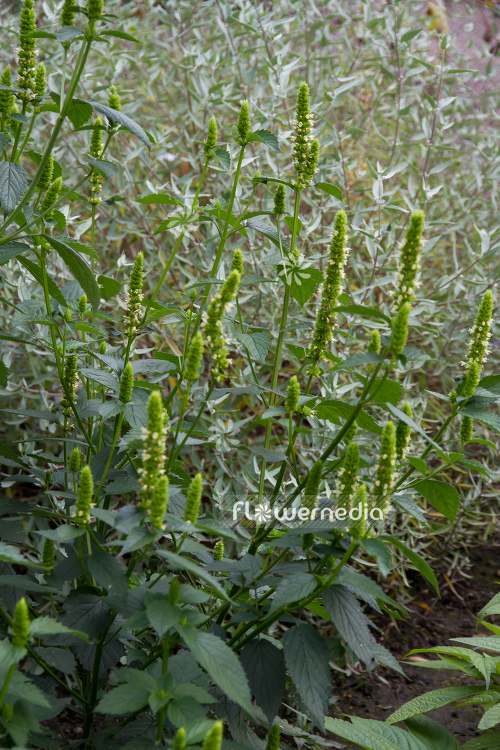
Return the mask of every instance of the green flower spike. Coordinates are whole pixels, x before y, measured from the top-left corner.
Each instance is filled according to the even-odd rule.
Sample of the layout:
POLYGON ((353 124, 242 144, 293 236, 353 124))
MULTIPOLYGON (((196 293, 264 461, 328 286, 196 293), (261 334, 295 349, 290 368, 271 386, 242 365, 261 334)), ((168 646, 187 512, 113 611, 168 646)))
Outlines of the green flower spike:
POLYGON ((274 724, 268 734, 266 746, 266 750, 280 750, 280 727, 276 724, 274 724))
MULTIPOLYGON (((404 461, 405 457, 410 445, 411 431, 411 427, 401 420, 398 420, 396 427, 396 452, 397 460, 401 462, 404 461)), ((402 412, 411 420, 413 416, 410 404, 407 401, 402 408, 402 412)))
POLYGON ((188 351, 184 373, 184 377, 189 381, 194 381, 198 379, 200 372, 200 368, 202 364, 203 358, 204 345, 203 338, 200 331, 198 331, 192 340, 188 351))
POLYGON ((224 542, 220 539, 214 546, 213 557, 214 561, 220 561, 223 559, 224 553, 224 542))
POLYGON ((230 309, 231 304, 237 292, 241 277, 238 271, 233 270, 224 283, 220 292, 215 295, 209 306, 204 327, 204 338, 207 349, 212 359, 212 369, 211 373, 216 381, 223 380, 226 375, 226 371, 229 363, 225 344, 225 340, 222 334, 222 320, 226 311, 230 309))
MULTIPOLYGON (((73 400, 75 396, 78 382, 77 373, 77 355, 70 355, 65 359, 64 374, 64 384, 67 391, 73 400)), ((63 415, 69 418, 72 414, 71 404, 64 392, 61 401, 61 405, 63 408, 63 415)))
POLYGON ((478 311, 474 326, 470 329, 471 337, 466 362, 461 363, 469 368, 472 362, 478 362, 481 366, 485 363, 489 351, 488 344, 491 334, 490 330, 492 317, 493 305, 493 296, 490 289, 484 295, 478 311))
POLYGON ((245 146, 247 144, 248 140, 247 140, 250 133, 250 110, 248 100, 242 100, 237 126, 237 130, 239 135, 239 142, 241 146, 245 146))
POLYGON ((99 346, 99 354, 103 355, 104 354, 105 354, 107 349, 107 345, 105 341, 102 341, 99 346))
POLYGON ((200 508, 202 493, 202 475, 198 472, 191 482, 186 495, 186 503, 185 507, 184 520, 193 524, 197 523, 200 508))
POLYGON ((43 61, 38 66, 36 70, 34 92, 37 97, 43 97, 46 92, 47 85, 46 76, 46 71, 43 61))
POLYGON ((28 643, 30 628, 30 624, 28 607, 25 598, 23 597, 17 601, 12 622, 12 631, 11 642, 13 646, 24 648, 28 643))
POLYGON ((77 473, 80 469, 82 460, 82 456, 78 448, 74 448, 71 454, 70 459, 68 465, 68 469, 73 473, 77 473))
POLYGON ((321 481, 322 475, 323 462, 319 459, 313 466, 310 471, 307 480, 302 505, 311 511, 317 506, 317 498, 321 481))
POLYGON ((180 594, 180 581, 178 575, 171 580, 170 587, 168 595, 168 601, 170 605, 175 605, 179 602, 180 594))
POLYGON ((297 101, 296 118, 293 122, 293 134, 291 138, 293 146, 293 162, 297 175, 297 180, 295 184, 296 189, 301 190, 311 184, 312 177, 317 170, 317 166, 319 155, 319 146, 318 142, 313 140, 312 134, 313 124, 313 116, 310 111, 309 90, 307 83, 302 83, 299 90, 297 101))
POLYGON ((115 110, 119 112, 122 109, 120 97, 115 86, 111 84, 109 91, 108 106, 115 110))
POLYGON ((137 255, 132 268, 127 294, 127 311, 125 315, 126 332, 129 337, 137 334, 141 320, 143 295, 142 291, 143 287, 143 273, 144 257, 141 251, 137 255))
POLYGON ((88 17, 91 22, 96 20, 103 15, 104 9, 104 4, 103 0, 87 0, 87 9, 88 17))
POLYGON ((389 499, 393 487, 394 477, 394 471, 396 456, 396 436, 393 421, 388 421, 383 430, 379 459, 374 490, 374 494, 377 499, 377 506, 381 508, 385 516, 390 509, 389 499))
POLYGON ((220 750, 222 741, 223 729, 223 723, 220 721, 216 721, 213 726, 209 731, 206 736, 204 740, 202 750, 220 750))
POLYGON ((214 116, 212 116, 209 122, 207 134, 207 138, 204 147, 204 153, 207 158, 212 158, 215 147, 217 143, 217 137, 218 133, 217 122, 214 116))
MULTIPOLYGON (((0 90, 0 120, 5 121, 9 117, 15 102, 15 94, 11 92, 3 90, 0 90)), ((11 68, 8 65, 4 70, 0 78, 0 85, 10 87, 12 86, 11 68)))
POLYGON ((473 420, 470 416, 464 415, 462 418, 460 429, 460 436, 461 444, 464 445, 468 444, 471 440, 473 435, 473 420))
POLYGON ((124 404, 130 402, 133 388, 134 381, 134 377, 133 370, 131 363, 129 361, 123 371, 120 379, 119 396, 120 401, 124 404))
POLYGON ((46 221, 52 218, 54 211, 52 208, 58 199, 62 188, 62 177, 59 177, 51 183, 46 193, 40 206, 40 212, 42 213, 47 212, 43 218, 46 221))
POLYGON ((344 442, 345 446, 349 445, 349 443, 353 440, 357 433, 358 429, 358 425, 356 420, 354 420, 354 421, 349 427, 344 436, 344 442))
POLYGON ((344 275, 344 267, 348 256, 347 243, 347 218, 345 213, 342 209, 336 214, 329 256, 320 305, 317 313, 313 336, 309 349, 309 357, 316 362, 322 358, 333 337, 333 332, 336 316, 337 301, 342 289, 344 275))
POLYGON ((44 542, 43 550, 42 555, 42 563, 44 570, 44 574, 49 574, 54 566, 55 552, 54 554, 55 545, 53 540, 47 538, 44 542))
POLYGON ((411 306, 409 302, 404 302, 399 308, 397 313, 392 322, 392 334, 390 344, 390 348, 393 355, 397 356, 401 355, 406 345, 408 334, 408 323, 411 310, 411 306))
POLYGON ((413 302, 414 294, 417 285, 416 280, 420 265, 420 255, 422 248, 422 235, 424 224, 425 216, 423 211, 416 211, 411 214, 410 224, 406 233, 405 243, 401 249, 399 257, 399 270, 397 276, 397 288, 394 295, 394 301, 397 307, 407 302, 413 302))
MULTIPOLYGON (((91 133, 89 151, 92 158, 96 159, 100 159, 103 151, 102 138, 102 119, 97 116, 91 133)), ((92 204, 97 205, 101 200, 100 194, 102 191, 103 177, 96 169, 92 169, 89 176, 89 180, 91 197, 90 200, 92 204)))
POLYGON ((381 340, 379 331, 376 328, 372 333, 370 341, 368 345, 368 352, 375 354, 380 354, 381 346, 381 340))
POLYGON ((278 184, 274 197, 274 203, 273 212, 280 215, 286 213, 286 194, 284 185, 278 184))
POLYGON ((141 498, 140 507, 149 508, 154 497, 155 487, 159 477, 165 473, 164 463, 165 441, 164 412, 162 398, 158 391, 153 391, 149 398, 147 407, 148 413, 148 419, 147 428, 143 428, 142 434, 144 447, 142 457, 143 464, 139 471, 141 487, 141 498))
POLYGON ((351 441, 346 448, 343 459, 343 465, 339 472, 338 479, 338 498, 337 505, 340 507, 349 508, 351 500, 354 496, 357 486, 357 477, 359 466, 359 447, 356 442, 351 441))
POLYGON ((23 99, 29 101, 34 97, 37 53, 36 46, 36 39, 30 35, 36 31, 36 20, 33 0, 24 0, 20 16, 19 27, 18 72, 18 88, 24 90, 23 99))
POLYGON ((236 249, 233 254, 231 266, 231 271, 236 270, 242 277, 244 270, 243 255, 241 249, 236 249))
POLYGON ((66 308, 63 315, 64 320, 66 323, 70 323, 72 320, 72 312, 70 308, 66 308))
POLYGON ((285 407, 288 411, 292 412, 296 411, 299 404, 300 394, 300 387, 299 382, 296 376, 292 376, 290 383, 286 390, 286 396, 285 407))
POLYGON ((186 740, 186 734, 185 729, 182 727, 176 731, 173 742, 172 746, 173 750, 185 750, 187 745, 186 740))
POLYGON ((40 179, 38 183, 38 188, 41 192, 45 192, 48 188, 52 180, 54 168, 54 159, 52 153, 49 156, 49 157, 42 173, 40 179))
POLYGON ((80 479, 78 495, 76 506, 75 520, 83 524, 87 524, 90 523, 90 510, 92 506, 92 501, 94 486, 92 473, 90 468, 87 464, 82 470, 80 474, 80 479))
POLYGON ((466 399, 472 396, 480 380, 482 367, 480 363, 476 361, 472 361, 464 379, 461 395, 466 399))
POLYGON ((87 296, 84 292, 79 299, 78 306, 79 313, 84 316, 87 310, 88 300, 87 296))
POLYGON ((149 510, 149 519, 151 524, 155 530, 164 530, 164 524, 163 520, 167 509, 168 501, 168 479, 166 475, 158 477, 149 510))
POLYGON ((60 19, 62 27, 75 25, 75 13, 72 9, 75 5, 74 0, 64 0, 63 6, 61 12, 61 19, 60 19))
POLYGON ((368 536, 368 528, 365 516, 368 509, 367 494, 367 486, 363 484, 358 487, 357 492, 352 504, 352 508, 360 508, 361 511, 359 520, 352 519, 351 522, 349 531, 353 539, 361 539, 368 536))

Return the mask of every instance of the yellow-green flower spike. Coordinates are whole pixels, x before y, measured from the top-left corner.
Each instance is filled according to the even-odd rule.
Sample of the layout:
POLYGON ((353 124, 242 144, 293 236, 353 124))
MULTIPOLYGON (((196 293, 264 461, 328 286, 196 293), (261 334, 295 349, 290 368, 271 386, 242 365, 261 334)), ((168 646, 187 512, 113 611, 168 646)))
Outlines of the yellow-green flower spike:
POLYGON ((24 0, 20 16, 19 27, 18 70, 18 88, 24 91, 23 97, 27 102, 34 97, 37 52, 36 47, 36 40, 31 35, 36 29, 36 20, 33 0, 24 0))
POLYGON ((223 723, 220 721, 216 721, 205 737, 202 748, 202 750, 220 750, 222 741, 223 729, 223 723))
POLYGON ((470 364, 464 379, 461 395, 465 398, 470 398, 473 394, 480 380, 482 367, 480 363, 476 361, 472 361, 470 364))
POLYGON ((361 539, 368 536, 368 529, 366 517, 368 513, 367 488, 365 484, 361 484, 358 488, 354 499, 351 506, 353 508, 359 509, 360 506, 361 513, 355 513, 360 516, 359 520, 352 519, 350 525, 349 531, 353 539, 361 539))
POLYGON ((397 276, 397 288, 394 295, 394 302, 398 307, 406 302, 413 302, 416 285, 416 279, 420 265, 420 255, 422 248, 422 235, 425 218, 424 211, 416 211, 411 214, 410 224, 407 230, 405 241, 399 255, 399 268, 397 276))
POLYGON ((491 334, 490 330, 492 317, 493 305, 493 296, 490 289, 484 295, 476 317, 474 326, 470 329, 471 337, 467 356, 465 366, 469 367, 472 362, 478 362, 481 366, 485 363, 489 351, 488 344, 491 334))
POLYGON ((381 508, 385 515, 389 508, 389 499, 392 491, 394 479, 394 471, 396 456, 396 438, 394 425, 392 421, 388 421, 383 430, 382 438, 374 491, 374 495, 377 499, 377 506, 381 508))
POLYGON ((311 511, 316 507, 318 494, 322 476, 322 472, 323 462, 319 459, 313 466, 309 472, 305 488, 303 501, 302 504, 311 511))
POLYGON ((372 331, 372 332, 370 341, 368 345, 368 352, 375 354, 380 354, 381 347, 381 343, 380 332, 376 329, 372 331))
POLYGON ((297 175, 297 180, 294 184, 297 189, 301 190, 311 184, 311 180, 313 175, 316 170, 319 153, 319 144, 313 140, 312 132, 313 126, 313 116, 310 111, 309 90, 307 83, 302 83, 300 87, 297 100, 296 117, 293 123, 293 133, 291 139, 293 146, 293 162, 297 175))
POLYGON ((328 264, 325 277, 320 305, 317 313, 312 341, 309 348, 309 357, 316 362, 322 358, 333 337, 333 332, 336 316, 337 301, 342 289, 342 285, 344 277, 344 269, 348 254, 347 247, 347 218, 345 213, 342 209, 336 214, 329 254, 328 264))
POLYGON ((173 750, 185 750, 186 746, 187 746, 185 729, 182 727, 176 731, 173 742, 173 750))
POLYGON ((66 323, 70 323, 72 320, 72 312, 70 308, 66 308, 63 315, 64 320, 66 323))
POLYGON ((93 478, 90 466, 86 465, 82 470, 80 474, 80 478, 78 495, 76 505, 75 519, 81 523, 86 524, 90 523, 90 511, 92 506, 92 502, 94 486, 93 478))
POLYGON ((193 479, 188 489, 186 496, 186 503, 185 507, 184 520, 193 524, 197 523, 200 508, 202 493, 202 475, 198 472, 193 479))
POLYGON ((184 377, 189 381, 194 381, 198 379, 200 372, 200 368, 202 364, 203 358, 204 345, 203 338, 199 330, 193 338, 189 347, 184 370, 184 377))
POLYGON ((55 545, 53 540, 49 539, 45 539, 43 548, 42 557, 42 564, 44 569, 44 573, 48 574, 51 572, 54 565, 55 553, 55 545))
POLYGON ((104 4, 103 0, 87 0, 87 10, 89 21, 94 21, 103 15, 104 9, 104 4))
POLYGON ((74 26, 75 22, 75 13, 73 9, 75 5, 74 0, 64 0, 63 6, 61 12, 61 16, 60 21, 62 27, 67 26, 74 26))
POLYGON ((338 488, 337 486, 338 495, 337 506, 349 508, 351 501, 354 496, 358 482, 357 477, 359 466, 359 447, 356 442, 351 441, 346 448, 343 459, 343 464, 339 472, 338 479, 338 488))
POLYGON ((345 434, 343 440, 346 447, 352 440, 353 440, 357 433, 358 429, 358 425, 355 419, 354 422, 350 425, 345 434))
POLYGON ((43 61, 38 66, 36 70, 35 79, 34 92, 37 97, 42 97, 46 92, 47 84, 46 75, 46 71, 43 61))
POLYGON ((411 306, 409 302, 404 302, 399 308, 396 315, 391 324, 392 330, 390 345, 390 349, 393 355, 397 356, 401 355, 406 345, 408 334, 408 323, 411 310, 411 306))
POLYGON ((286 390, 286 394, 285 407, 288 411, 292 412, 296 411, 299 404, 300 394, 300 385, 298 380, 296 376, 292 376, 289 384, 286 390))
POLYGON ((224 555, 224 543, 222 540, 218 540, 214 546, 213 557, 214 561, 220 561, 223 559, 224 555))
POLYGON ((228 364, 227 350, 225 344, 225 340, 222 334, 222 320, 226 311, 229 310, 231 304, 237 292, 241 277, 238 271, 233 270, 224 283, 220 291, 214 297, 209 305, 206 320, 204 327, 204 340, 208 351, 212 360, 212 367, 211 374, 216 381, 222 380, 226 375, 228 364))
MULTIPOLYGON (((103 151, 102 138, 102 119, 98 116, 94 122, 94 126, 91 132, 89 152, 91 156, 96 159, 100 159, 103 151)), ((89 176, 89 180, 91 197, 90 200, 92 204, 97 205, 101 200, 100 194, 102 191, 102 186, 104 179, 98 170, 92 169, 89 176)))
POLYGON ((54 212, 52 208, 58 199, 62 188, 62 177, 59 177, 51 183, 44 197, 40 207, 40 212, 43 213, 47 212, 43 218, 45 221, 51 219, 54 212))
POLYGON ((139 470, 139 475, 141 487, 141 498, 140 507, 149 508, 153 499, 156 483, 159 477, 164 475, 165 471, 164 465, 165 461, 165 439, 164 412, 161 394, 157 391, 153 391, 149 397, 147 406, 148 416, 147 428, 143 428, 142 434, 143 440, 142 466, 139 470))
POLYGON ((78 309, 80 314, 83 315, 85 314, 87 310, 88 300, 87 296, 84 292, 79 299, 78 305, 78 309))
POLYGON ((104 354, 105 354, 107 349, 107 345, 105 341, 102 341, 99 346, 99 354, 103 355, 104 354))
POLYGON ((52 180, 54 168, 54 159, 52 153, 51 153, 48 158, 47 162, 41 175, 40 179, 38 183, 38 188, 41 192, 45 192, 48 188, 52 180))
POLYGON ((166 475, 162 475, 157 479, 149 511, 149 519, 151 524, 155 530, 164 530, 164 516, 167 510, 168 500, 168 479, 166 475))
MULTIPOLYGON (((77 355, 70 355, 65 358, 64 373, 64 385, 66 390, 73 400, 74 399, 78 382, 77 373, 77 355)), ((63 409, 63 415, 66 417, 71 417, 72 411, 70 400, 67 397, 64 391, 61 400, 61 405, 63 409)))
POLYGON ((71 454, 70 459, 68 464, 68 468, 73 474, 79 471, 81 466, 82 456, 78 448, 74 448, 71 454))
POLYGON ((132 336, 138 333, 142 314, 143 286, 143 275, 144 257, 141 251, 137 255, 132 268, 127 294, 127 310, 125 316, 126 332, 128 336, 132 336))
MULTIPOLYGON (((0 88, 0 122, 7 120, 12 110, 12 108, 15 102, 15 95, 13 92, 2 90, 0 88)), ((11 69, 8 65, 4 70, 0 78, 0 83, 2 86, 11 87, 12 85, 11 69)))
POLYGON ((284 185, 278 184, 274 197, 274 201, 273 212, 280 215, 286 213, 286 193, 284 185))
POLYGON ((470 416, 464 415, 462 418, 460 429, 460 436, 461 444, 464 445, 468 444, 471 440, 473 435, 473 420, 470 416))
POLYGON ((130 402, 133 388, 134 381, 134 377, 132 365, 129 361, 123 371, 120 379, 119 396, 120 401, 124 404, 130 402))
POLYGON ((214 116, 212 116, 209 122, 207 134, 207 138, 204 147, 204 153, 207 158, 212 158, 215 147, 217 143, 217 137, 218 133, 217 122, 214 116))
POLYGON ((168 596, 168 601, 170 605, 175 605, 179 602, 180 594, 180 581, 178 575, 171 580, 168 596))
POLYGON ((108 106, 117 111, 121 111, 122 107, 120 97, 115 86, 111 84, 109 91, 108 106))
MULTIPOLYGON (((398 420, 396 427, 396 454, 398 461, 403 462, 410 445, 411 433, 411 427, 401 420, 398 420)), ((407 401, 402 408, 402 412, 411 419, 413 416, 410 404, 407 401)))
POLYGON ((5 701, 2 706, 1 710, 1 714, 2 718, 5 722, 9 722, 12 719, 13 715, 13 708, 11 703, 7 701, 5 701))
POLYGON ((247 145, 247 140, 250 133, 250 110, 248 100, 242 100, 237 126, 239 137, 239 142, 241 146, 247 145))
POLYGON ((12 632, 11 641, 14 646, 24 648, 28 642, 30 629, 29 610, 25 598, 23 597, 17 601, 12 622, 12 632))
POLYGON ((280 746, 280 727, 276 724, 274 724, 269 732, 267 739, 266 746, 266 750, 279 750, 280 746))
POLYGON ((241 249, 236 249, 233 253, 232 261, 231 266, 231 271, 235 270, 242 276, 244 271, 244 267, 243 256, 241 249))

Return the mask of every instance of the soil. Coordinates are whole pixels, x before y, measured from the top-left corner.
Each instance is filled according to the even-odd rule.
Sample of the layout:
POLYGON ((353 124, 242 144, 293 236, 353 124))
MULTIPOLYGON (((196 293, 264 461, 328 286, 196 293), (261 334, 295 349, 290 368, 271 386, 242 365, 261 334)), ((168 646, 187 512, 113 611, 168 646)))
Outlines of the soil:
MULTIPOLYGON (((488 632, 483 628, 476 629, 476 614, 499 591, 500 575, 500 539, 495 545, 487 548, 476 548, 471 555, 470 579, 457 580, 450 585, 447 581, 441 582, 441 598, 415 578, 411 594, 415 597, 408 608, 409 616, 403 621, 392 621, 387 628, 387 615, 379 617, 378 625, 385 629, 383 644, 401 661, 411 649, 447 645, 450 638, 475 635, 488 632)), ((407 678, 384 668, 375 676, 349 677, 339 691, 343 696, 336 705, 336 715, 348 714, 382 721, 403 704, 424 692, 451 686, 471 684, 470 678, 456 671, 427 669, 418 666, 418 659, 435 658, 431 655, 423 654, 410 657, 413 663, 403 665, 407 678)), ((428 717, 444 725, 461 743, 476 736, 477 725, 484 711, 479 707, 468 706, 455 710, 449 706, 431 711, 428 717)))

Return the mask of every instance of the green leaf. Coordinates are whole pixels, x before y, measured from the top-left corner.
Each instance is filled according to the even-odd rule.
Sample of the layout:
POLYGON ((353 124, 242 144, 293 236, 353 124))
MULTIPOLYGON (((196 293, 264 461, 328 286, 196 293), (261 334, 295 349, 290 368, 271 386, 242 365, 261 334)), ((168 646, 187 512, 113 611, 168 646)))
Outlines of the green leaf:
MULTIPOLYGON (((288 280, 290 284, 290 293, 299 304, 303 307, 314 293, 318 284, 322 283, 324 279, 323 273, 317 269, 311 267, 303 268, 305 267, 298 268, 294 267, 291 274, 284 274, 288 275, 288 280)), ((282 278, 285 275, 280 272, 282 278)))
POLYGON ((372 642, 371 647, 372 652, 375 659, 382 664, 404 676, 406 676, 400 664, 394 655, 390 651, 380 644, 372 642))
POLYGON ((394 724, 419 714, 424 713, 449 704, 471 695, 482 690, 482 686, 478 686, 474 687, 469 686, 463 687, 449 687, 431 691, 417 697, 406 703, 390 715, 386 720, 388 724, 394 724))
POLYGON ((187 645, 197 661, 208 673, 214 681, 228 696, 233 701, 252 714, 252 706, 250 690, 245 672, 236 655, 220 638, 210 633, 201 633, 187 645))
POLYGON ((100 173, 104 178, 109 179, 111 178, 120 172, 120 167, 116 164, 106 160, 98 159, 91 157, 87 157, 87 163, 100 173))
MULTIPOLYGON (((322 400, 315 406, 316 416, 321 419, 331 420, 338 416, 348 420, 356 408, 352 405, 342 401, 326 400, 322 400)), ((357 416, 356 420, 360 428, 364 429, 378 435, 382 434, 382 430, 372 417, 362 410, 357 416)))
POLYGON ((326 643, 319 633, 313 626, 306 624, 297 624, 287 630, 282 639, 285 659, 291 679, 310 717, 319 728, 324 732, 325 716, 328 710, 329 699, 331 694, 331 686, 328 651, 326 643))
POLYGON ((154 680, 153 685, 151 690, 139 683, 126 683, 119 686, 106 693, 95 709, 100 713, 115 715, 122 715, 136 712, 147 706, 150 694, 154 688, 154 680))
POLYGON ((39 564, 29 561, 20 551, 17 547, 14 547, 0 541, 0 561, 15 564, 26 565, 24 566, 42 568, 39 564))
POLYGON ((139 40, 134 37, 126 32, 119 30, 110 29, 112 30, 105 30, 100 33, 100 37, 106 36, 110 36, 129 41, 136 43, 139 43, 139 40))
POLYGON ((270 341, 270 335, 268 331, 261 331, 248 334, 239 332, 234 337, 241 342, 248 350, 251 357, 259 362, 264 363, 269 349, 270 341))
POLYGON ((91 638, 95 638, 110 626, 111 620, 111 613, 109 608, 103 598, 94 594, 86 594, 79 593, 77 589, 65 599, 63 608, 64 614, 62 620, 62 624, 71 629, 81 631, 86 634, 91 638))
POLYGON ((495 731, 493 732, 489 732, 479 737, 468 740, 462 747, 462 750, 497 750, 500 746, 500 731, 495 731))
POLYGON ((2 265, 12 258, 17 256, 24 252, 31 249, 30 246, 24 243, 16 242, 12 241, 0 246, 0 265, 2 265))
POLYGON ((420 740, 427 750, 460 750, 460 746, 457 740, 441 725, 425 716, 416 716, 406 720, 405 724, 412 736, 420 740))
POLYGON ((343 202, 342 196, 342 192, 338 187, 325 182, 320 182, 314 186, 318 188, 324 192, 336 198, 340 201, 343 202))
MULTIPOLYGON (((40 266, 24 257, 17 257, 17 261, 30 272, 32 276, 36 279, 41 286, 43 286, 43 274, 40 266)), ((49 293, 52 298, 65 308, 68 306, 66 300, 59 289, 50 277, 47 280, 49 293)))
POLYGON ((87 368, 81 368, 79 371, 81 375, 103 385, 107 388, 117 391, 119 390, 119 380, 117 376, 104 370, 101 370, 97 368, 89 367, 87 368))
POLYGON ((336 312, 345 313, 355 315, 359 315, 366 318, 372 318, 384 320, 384 322, 390 323, 390 319, 378 309, 358 304, 351 304, 349 305, 341 305, 336 308, 336 312))
POLYGON ((398 539, 392 536, 385 535, 387 536, 380 536, 378 540, 392 544, 402 551, 405 555, 415 566, 424 577, 435 589, 439 595, 439 585, 435 575, 429 565, 424 561, 422 557, 412 550, 410 549, 398 539))
POLYGON ((46 239, 49 243, 56 251, 78 281, 86 294, 91 305, 94 313, 98 310, 100 299, 100 291, 94 275, 90 268, 84 260, 67 244, 56 238, 46 235, 46 239))
POLYGON ((230 169, 231 164, 231 160, 229 152, 226 149, 220 148, 215 150, 214 154, 215 153, 218 159, 222 166, 226 171, 230 169))
MULTIPOLYGON (((279 236, 277 230, 271 225, 252 219, 244 221, 244 227, 252 229, 263 234, 277 247, 280 248, 279 236)), ((287 251, 290 250, 283 235, 281 235, 281 247, 287 251)))
POLYGON ((251 133, 248 139, 251 143, 252 142, 258 141, 263 143, 276 152, 281 153, 281 151, 277 137, 274 134, 267 130, 258 130, 251 133))
POLYGON ((367 750, 425 750, 425 746, 402 729, 389 726, 384 722, 354 717, 350 717, 352 723, 338 719, 327 717, 325 723, 326 729, 334 734, 359 745, 367 750))
POLYGON ((265 448, 258 446, 250 446, 249 449, 251 452, 261 457, 268 463, 275 463, 284 461, 288 460, 285 454, 281 452, 265 448))
POLYGON ((64 634, 75 636, 85 641, 88 641, 88 636, 83 632, 77 629, 70 628, 48 616, 43 616, 35 619, 30 623, 30 634, 36 637, 40 637, 49 635, 64 634))
POLYGON ((188 558, 166 550, 159 550, 157 554, 169 563, 172 569, 185 570, 195 574, 224 599, 228 601, 228 595, 218 581, 200 566, 188 558))
POLYGON ((120 125, 139 138, 149 150, 151 147, 150 141, 146 133, 140 125, 126 115, 106 105, 91 100, 90 103, 97 111, 107 117, 110 122, 115 122, 120 125))
POLYGON ((159 376, 163 376, 177 368, 172 362, 166 360, 150 359, 144 359, 132 362, 132 364, 134 375, 141 374, 145 374, 159 376))
POLYGON ((97 583, 109 593, 126 596, 128 589, 128 584, 125 575, 125 567, 119 562, 117 558, 110 554, 100 550, 92 552, 86 560, 86 567, 97 583))
POLYGON ((342 638, 360 659, 369 667, 374 656, 371 646, 371 637, 368 627, 369 621, 355 596, 344 586, 340 584, 335 584, 323 593, 323 603, 331 619, 342 638))
POLYGON ((6 387, 8 382, 8 377, 9 373, 8 369, 5 364, 1 359, 0 361, 0 386, 2 387, 6 387))
POLYGON ((73 99, 70 108, 67 113, 67 115, 76 130, 81 127, 92 117, 92 106, 87 102, 77 99, 73 99))
POLYGON ((122 286, 120 282, 108 276, 101 275, 96 277, 101 289, 100 293, 103 299, 108 301, 115 296, 121 291, 122 286))
POLYGON ((0 202, 5 216, 18 205, 27 189, 28 183, 28 175, 22 166, 6 161, 0 162, 0 202))
POLYGON ((174 197, 169 194, 163 192, 161 193, 152 194, 141 197, 135 201, 145 205, 151 205, 155 204, 162 205, 174 205, 183 206, 182 201, 174 197))
POLYGON ((180 617, 180 610, 169 603, 167 599, 159 599, 148 602, 146 606, 146 612, 150 623, 160 637, 163 637, 168 630, 176 624, 180 617))
POLYGON ((17 664, 23 659, 27 652, 25 648, 15 646, 10 642, 8 638, 6 638, 0 641, 0 672, 4 673, 13 665, 17 664))
POLYGON ((459 411, 462 415, 466 415, 482 423, 491 428, 496 432, 500 432, 500 417, 492 412, 473 406, 468 405, 459 411))
POLYGON ((56 40, 62 43, 67 42, 82 35, 83 31, 73 26, 63 26, 60 30, 55 36, 56 40))
POLYGON ((456 516, 460 503, 460 499, 457 491, 455 487, 444 482, 428 479, 424 479, 411 486, 415 489, 428 500, 431 505, 453 522, 456 516))
POLYGON ((286 578, 282 579, 278 585, 271 604, 270 613, 271 614, 296 602, 310 595, 316 588, 317 582, 314 576, 308 573, 300 573, 300 572, 286 578))
POLYGON ((251 691, 258 705, 264 712, 270 724, 278 712, 284 696, 286 684, 286 673, 283 652, 264 638, 250 642, 243 650, 240 656, 240 661, 244 668, 248 679, 251 691))

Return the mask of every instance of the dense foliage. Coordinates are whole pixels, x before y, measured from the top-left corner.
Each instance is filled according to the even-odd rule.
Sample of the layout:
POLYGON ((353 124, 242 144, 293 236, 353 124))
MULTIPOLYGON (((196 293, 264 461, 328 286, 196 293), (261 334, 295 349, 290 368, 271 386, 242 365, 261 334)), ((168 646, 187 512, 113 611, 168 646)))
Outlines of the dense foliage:
MULTIPOLYGON (((490 730, 500 721, 494 675, 499 658, 479 654, 478 647, 497 652, 498 626, 486 642, 435 650, 446 664, 486 683, 417 698, 383 722, 328 717, 332 692, 331 664, 359 671, 403 668, 371 629, 370 609, 396 619, 405 615, 408 571, 415 570, 438 591, 430 556, 447 565, 467 565, 462 546, 482 525, 487 536, 494 529, 494 458, 500 376, 488 372, 494 324, 497 228, 490 225, 487 201, 496 201, 496 172, 480 160, 495 160, 497 144, 489 130, 461 159, 459 141, 469 138, 469 101, 450 94, 473 74, 449 61, 450 40, 413 23, 403 3, 305 6, 305 70, 289 43, 301 35, 286 6, 157 5, 47 4, 42 10, 23 0, 16 42, 8 45, 0 89, 0 200, 4 220, 0 230, 2 312, 0 381, 5 428, 0 450, 3 476, 0 588, 0 737, 4 747, 140 748, 196 745, 219 750, 223 734, 244 749, 322 743, 325 729, 366 748, 451 748, 452 735, 420 714, 465 697, 488 706, 480 729, 490 730), (63 740, 56 720, 65 711, 79 727, 79 739, 63 740), (156 49, 171 45, 170 71, 156 49), (470 244, 473 230, 481 239, 480 251, 470 244)), ((497 614, 496 598, 479 616, 497 614)), ((17 16, 4 21, 14 34, 17 16)))

